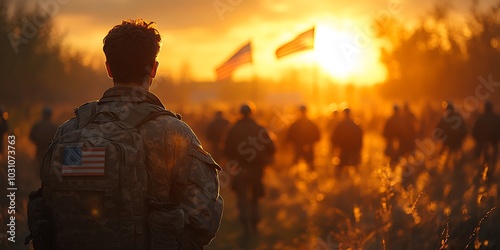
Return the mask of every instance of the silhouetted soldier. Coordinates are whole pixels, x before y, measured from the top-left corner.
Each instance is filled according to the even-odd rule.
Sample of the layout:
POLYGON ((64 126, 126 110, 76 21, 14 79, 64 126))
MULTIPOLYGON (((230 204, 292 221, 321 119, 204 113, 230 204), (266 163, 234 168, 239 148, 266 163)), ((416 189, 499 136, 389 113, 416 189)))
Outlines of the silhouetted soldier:
POLYGON ((455 111, 452 103, 448 102, 444 113, 442 117, 437 126, 437 129, 443 133, 441 140, 443 144, 442 152, 447 149, 451 153, 456 153, 461 151, 462 145, 465 138, 467 134, 467 131, 463 117, 459 113, 455 111))
POLYGON ((228 128, 230 124, 228 120, 223 117, 222 111, 216 111, 213 120, 209 124, 206 131, 206 135, 207 139, 210 143, 211 147, 211 152, 216 161, 219 161, 222 155, 221 148, 221 141, 224 134, 228 128))
POLYGON ((386 145, 385 154, 391 158, 391 163, 396 163, 399 156, 401 155, 400 150, 400 139, 402 134, 401 130, 403 123, 403 119, 400 114, 399 107, 400 106, 394 105, 393 109, 394 111, 393 115, 387 120, 383 131, 383 135, 386 140, 386 145))
MULTIPOLYGON (((339 115, 339 111, 336 109, 331 113, 330 117, 327 122, 325 130, 330 132, 329 136, 332 138, 335 128, 336 128, 340 121, 339 115)), ((329 148, 328 154, 329 164, 330 164, 334 163, 331 161, 335 155, 336 153, 336 148, 335 148, 332 143, 331 146, 329 148)))
POLYGON ((310 170, 314 170, 314 144, 319 141, 320 137, 320 132, 318 127, 311 120, 307 118, 307 108, 304 106, 299 106, 299 117, 289 128, 286 137, 286 142, 293 144, 294 154, 294 164, 298 163, 301 158, 308 164, 310 170))
POLYGON ((361 152, 363 136, 362 129, 352 120, 351 115, 350 109, 346 108, 344 111, 344 119, 341 121, 339 123, 332 133, 331 140, 332 145, 340 148, 340 165, 339 163, 340 170, 345 166, 356 166, 360 163, 361 159, 361 152))
POLYGON ((405 103, 403 110, 400 129, 399 142, 399 154, 402 156, 407 156, 412 153, 415 149, 415 141, 417 136, 416 129, 417 120, 416 117, 410 109, 408 103, 405 103))
POLYGON ((441 114, 432 107, 430 103, 426 103, 426 104, 423 109, 421 117, 419 124, 419 128, 418 137, 421 138, 430 137, 432 136, 432 132, 435 128, 436 125, 440 118, 441 114))
POLYGON ((484 162, 490 164, 489 168, 492 172, 496 164, 498 153, 498 147, 500 124, 500 116, 493 112, 493 106, 491 102, 486 102, 484 106, 484 113, 480 115, 475 123, 472 131, 472 135, 476 142, 475 155, 477 158, 484 157, 484 162))
POLYGON ((52 109, 49 107, 45 107, 42 111, 42 119, 35 123, 31 129, 29 137, 31 141, 35 144, 36 148, 36 162, 37 166, 40 166, 44 156, 49 144, 53 138, 58 128, 58 126, 51 122, 52 114, 52 109))
POLYGON ((230 163, 236 165, 240 168, 241 172, 233 177, 231 187, 236 194, 240 220, 243 225, 245 239, 248 240, 252 234, 256 234, 257 225, 260 219, 258 208, 258 201, 264 194, 264 187, 262 181, 264 167, 272 162, 275 151, 275 147, 265 128, 256 123, 252 116, 252 109, 247 105, 242 105, 240 108, 241 117, 228 132, 225 142, 225 147, 224 152, 230 163))

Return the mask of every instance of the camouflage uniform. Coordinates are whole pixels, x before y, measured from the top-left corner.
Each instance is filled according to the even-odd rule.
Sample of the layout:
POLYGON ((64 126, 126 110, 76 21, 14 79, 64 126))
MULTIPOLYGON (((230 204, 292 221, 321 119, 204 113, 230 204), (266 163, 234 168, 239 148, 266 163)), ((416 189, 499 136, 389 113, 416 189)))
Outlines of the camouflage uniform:
MULTIPOLYGON (((219 227, 222 214, 223 201, 219 194, 219 183, 217 173, 220 168, 212 158, 202 147, 197 137, 187 124, 172 116, 160 115, 139 126, 139 131, 143 138, 148 179, 147 200, 149 207, 147 219, 150 249, 201 249, 213 239, 219 227), (181 207, 184 217, 175 209, 181 207)), ((126 117, 140 103, 147 102, 163 107, 161 101, 153 94, 139 87, 113 87, 106 91, 97 107, 97 111, 112 111, 119 114, 120 118, 126 117)), ((64 134, 77 129, 79 122, 77 118, 72 118, 61 126, 56 134, 56 138, 64 134)))

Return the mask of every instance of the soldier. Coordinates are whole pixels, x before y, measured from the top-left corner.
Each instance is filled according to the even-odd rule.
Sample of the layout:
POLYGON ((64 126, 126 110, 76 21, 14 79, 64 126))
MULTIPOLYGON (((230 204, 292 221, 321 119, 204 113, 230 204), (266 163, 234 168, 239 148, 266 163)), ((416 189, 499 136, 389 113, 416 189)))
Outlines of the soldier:
POLYGON ((403 125, 403 120, 400 114, 399 106, 395 105, 393 107, 393 115, 386 121, 383 132, 383 135, 386 140, 386 145, 385 154, 391 158, 391 164, 395 164, 399 158, 401 154, 400 153, 399 146, 400 148, 401 129, 403 125))
POLYGON ((211 147, 211 151, 214 157, 219 162, 222 155, 221 148, 221 140, 224 135, 230 124, 228 120, 224 118, 222 111, 216 111, 213 119, 208 126, 206 132, 206 138, 210 143, 211 147))
POLYGON ((416 127, 417 121, 416 117, 411 110, 408 103, 404 103, 403 110, 401 117, 402 126, 400 128, 401 133, 399 136, 399 154, 406 157, 410 155, 415 149, 415 142, 417 135, 417 131, 416 127))
POLYGON ((332 145, 340 148, 340 162, 339 166, 340 170, 345 166, 357 166, 360 162, 361 158, 361 154, 363 135, 361 128, 352 120, 351 115, 350 109, 346 108, 343 112, 344 114, 344 118, 337 126, 334 130, 330 139, 332 144, 332 145))
POLYGON ((475 123, 472 131, 472 135, 476 142, 475 153, 476 158, 484 157, 484 162, 489 164, 490 171, 493 171, 498 157, 498 142, 500 134, 499 130, 500 126, 500 116, 493 112, 493 107, 492 103, 488 101, 484 105, 484 113, 479 116, 475 123))
POLYGON ((450 153, 456 153, 461 152, 462 146, 463 143, 467 134, 467 131, 464 119, 458 112, 456 112, 452 103, 448 102, 444 113, 442 117, 437 126, 437 129, 441 131, 443 134, 441 141, 443 145, 441 152, 448 149, 450 153))
POLYGON ((35 123, 31 129, 29 137, 31 141, 35 144, 36 148, 36 160, 37 166, 40 166, 46 151, 49 144, 53 138, 56 132, 58 127, 51 121, 52 115, 52 109, 48 106, 43 108, 42 113, 42 119, 35 123))
POLYGON ((302 159, 306 162, 310 170, 314 170, 314 144, 319 141, 320 137, 320 133, 319 129, 307 116, 307 110, 306 106, 299 106, 299 117, 295 122, 291 124, 287 132, 286 138, 286 142, 293 144, 294 154, 294 164, 298 163, 302 159))
POLYGON ((252 117, 252 109, 247 105, 242 105, 240 108, 241 119, 236 122, 229 130, 225 142, 224 152, 231 164, 235 164, 240 168, 241 172, 232 179, 232 189, 236 194, 239 213, 239 218, 243 226, 245 240, 247 240, 253 235, 257 234, 257 225, 260 219, 258 208, 258 199, 264 196, 264 188, 262 180, 264 167, 272 162, 275 151, 275 146, 265 128, 259 125, 252 117))
MULTIPOLYGON (((196 136, 188 125, 180 120, 180 116, 164 109, 162 102, 149 90, 158 68, 157 58, 161 42, 161 37, 153 22, 137 19, 126 20, 112 28, 104 39, 103 51, 106 57, 106 69, 115 86, 105 91, 99 102, 86 103, 76 110, 76 116, 61 125, 50 148, 57 148, 58 143, 71 143, 70 139, 88 136, 86 151, 77 145, 63 148, 62 171, 60 165, 45 160, 42 167, 43 200, 50 208, 52 224, 52 234, 41 242, 54 240, 53 245, 60 249, 201 249, 213 239, 219 227, 222 214, 222 199, 219 195, 219 189, 217 172, 221 168, 202 147, 196 136), (108 142, 109 147, 100 152, 93 144, 108 142), (99 135, 111 135, 121 132, 122 138, 111 138, 107 140, 99 135), (137 176, 123 176, 121 171, 136 171, 137 176), (119 147, 115 143, 138 141, 138 143, 119 147), (90 192, 78 192, 89 186, 100 187, 90 192), (108 172, 108 167, 123 164, 118 170, 108 172), (71 207, 68 200, 84 204, 77 207, 71 207), (132 189, 127 187, 145 182, 145 185, 132 189), (86 207, 98 207, 82 214, 76 211, 86 211, 86 207), (127 165, 142 158, 138 165, 127 165), (144 195, 144 201, 132 194, 144 195), (66 192, 70 193, 61 198, 59 194, 66 192), (117 207, 127 207, 112 213, 117 207), (92 232, 87 228, 94 228, 100 232, 92 232), (83 161, 91 162, 82 168, 83 161), (112 149, 121 149, 121 151, 108 151, 112 149), (120 178, 126 178, 121 182, 116 181, 120 178), (114 160, 119 153, 122 157, 114 160), (131 156, 129 152, 139 152, 131 156), (59 171, 59 175, 51 175, 59 171)), ((30 208, 36 205, 37 193, 30 194, 30 208)), ((47 230, 38 230, 30 228, 31 233, 43 233, 47 230)), ((29 225, 40 225, 30 216, 29 225)), ((57 150, 53 150, 52 155, 62 154, 57 150)), ((35 243, 37 235, 33 235, 35 243)))

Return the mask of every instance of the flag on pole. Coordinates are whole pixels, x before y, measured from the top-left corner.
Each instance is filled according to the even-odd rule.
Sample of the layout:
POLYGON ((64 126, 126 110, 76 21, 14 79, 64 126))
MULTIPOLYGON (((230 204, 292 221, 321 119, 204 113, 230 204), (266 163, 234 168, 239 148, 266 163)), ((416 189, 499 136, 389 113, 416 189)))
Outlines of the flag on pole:
POLYGON ((276 50, 276 56, 278 59, 284 56, 294 53, 306 50, 313 49, 314 47, 314 43, 315 29, 313 26, 313 28, 302 33, 296 37, 296 38, 289 42, 283 45, 276 50))
POLYGON ((248 43, 239 49, 233 56, 220 66, 216 69, 217 80, 223 80, 231 77, 232 73, 240 66, 246 63, 251 63, 252 61, 252 53, 251 44, 249 41, 248 43))

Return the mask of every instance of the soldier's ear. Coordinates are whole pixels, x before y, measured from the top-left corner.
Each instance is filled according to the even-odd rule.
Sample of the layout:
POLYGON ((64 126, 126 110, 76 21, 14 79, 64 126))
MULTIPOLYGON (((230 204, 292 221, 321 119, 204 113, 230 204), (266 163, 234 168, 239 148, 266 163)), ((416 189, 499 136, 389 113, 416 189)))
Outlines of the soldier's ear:
POLYGON ((105 61, 106 71, 107 69, 107 74, 109 78, 113 79, 112 73, 110 69, 109 65, 107 61, 105 61))
POLYGON ((155 78, 157 71, 158 65, 159 67, 159 63, 160 62, 156 61, 155 62, 150 73, 150 77, 153 78, 155 78))

